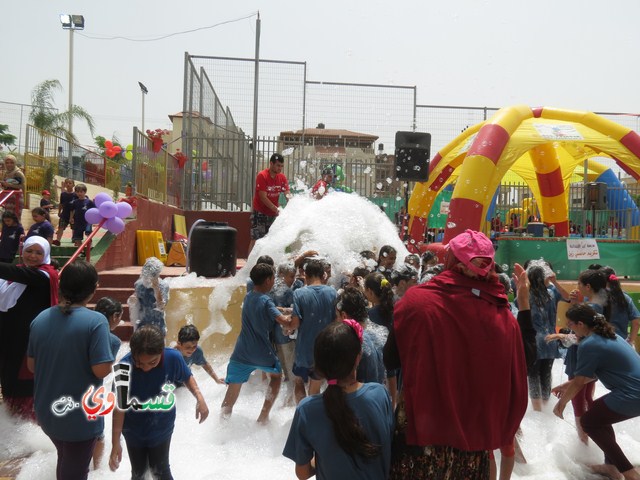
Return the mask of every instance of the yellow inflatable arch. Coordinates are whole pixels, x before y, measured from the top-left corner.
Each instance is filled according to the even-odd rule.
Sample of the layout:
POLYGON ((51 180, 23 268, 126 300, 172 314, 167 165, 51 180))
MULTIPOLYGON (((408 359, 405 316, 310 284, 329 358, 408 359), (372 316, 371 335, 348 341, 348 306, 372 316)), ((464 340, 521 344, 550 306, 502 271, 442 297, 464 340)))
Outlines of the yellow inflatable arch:
MULTIPOLYGON (((490 119, 466 130, 439 152, 430 163, 429 181, 416 184, 409 202, 409 214, 413 217, 410 227, 411 237, 417 241, 423 238, 425 221, 440 190, 455 181, 443 243, 467 229, 481 230, 493 196, 504 175, 510 170, 520 175, 531 189, 540 212, 542 221, 555 227, 556 236, 568 236, 568 188, 573 171, 591 157, 608 157, 614 160, 620 168, 636 179, 640 178, 640 137, 635 131, 590 112, 571 111, 545 107, 512 106, 501 109, 490 119)), ((589 169, 596 174, 604 168, 595 162, 588 161, 589 169)))

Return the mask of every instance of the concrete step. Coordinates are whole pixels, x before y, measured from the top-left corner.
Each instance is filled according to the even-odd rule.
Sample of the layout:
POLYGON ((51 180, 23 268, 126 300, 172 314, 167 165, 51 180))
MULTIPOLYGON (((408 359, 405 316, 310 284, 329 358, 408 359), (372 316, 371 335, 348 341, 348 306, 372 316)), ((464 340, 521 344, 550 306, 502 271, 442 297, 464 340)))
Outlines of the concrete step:
POLYGON ((128 299, 134 292, 132 286, 128 288, 124 287, 103 287, 102 282, 100 277, 100 283, 98 288, 93 298, 94 303, 99 299, 106 296, 110 297, 118 301, 124 305, 126 305, 128 299))

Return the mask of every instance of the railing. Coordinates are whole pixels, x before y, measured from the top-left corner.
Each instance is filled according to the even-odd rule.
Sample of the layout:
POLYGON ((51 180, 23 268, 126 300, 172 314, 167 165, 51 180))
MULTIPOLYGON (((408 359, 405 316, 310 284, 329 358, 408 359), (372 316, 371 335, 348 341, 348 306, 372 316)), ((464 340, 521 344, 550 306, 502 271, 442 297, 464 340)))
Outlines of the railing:
POLYGON ((5 211, 11 211, 15 213, 19 219, 21 214, 22 194, 22 190, 2 190, 0 193, 0 207, 5 211))
POLYGON ((108 158, 98 153, 69 142, 65 139, 45 132, 28 124, 26 132, 26 146, 24 156, 24 172, 27 179, 27 193, 39 194, 44 189, 51 189, 54 184, 54 177, 58 175, 65 178, 70 178, 79 183, 84 183, 99 186, 117 192, 124 192, 127 183, 132 180, 132 169, 127 165, 108 158), (71 149, 71 162, 69 158, 69 149, 71 149))

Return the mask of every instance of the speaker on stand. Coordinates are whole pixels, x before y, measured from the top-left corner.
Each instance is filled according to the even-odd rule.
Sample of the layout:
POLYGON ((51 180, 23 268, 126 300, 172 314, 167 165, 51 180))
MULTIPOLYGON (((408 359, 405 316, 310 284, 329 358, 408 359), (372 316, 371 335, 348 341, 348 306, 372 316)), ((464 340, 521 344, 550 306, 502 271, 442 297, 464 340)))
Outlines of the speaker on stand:
POLYGON ((428 181, 431 137, 430 133, 398 131, 395 136, 395 174, 398 180, 405 181, 419 181, 423 182, 428 181))

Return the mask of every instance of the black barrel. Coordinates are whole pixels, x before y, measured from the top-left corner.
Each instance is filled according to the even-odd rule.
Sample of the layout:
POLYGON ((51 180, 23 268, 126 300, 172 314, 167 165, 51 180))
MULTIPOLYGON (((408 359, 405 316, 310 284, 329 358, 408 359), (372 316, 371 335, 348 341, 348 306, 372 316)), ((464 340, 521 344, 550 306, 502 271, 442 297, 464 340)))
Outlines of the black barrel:
POLYGON ((226 277, 236 275, 236 244, 237 230, 223 222, 212 222, 200 221, 192 227, 188 241, 188 256, 189 272, 195 272, 198 276, 209 277, 226 277))

